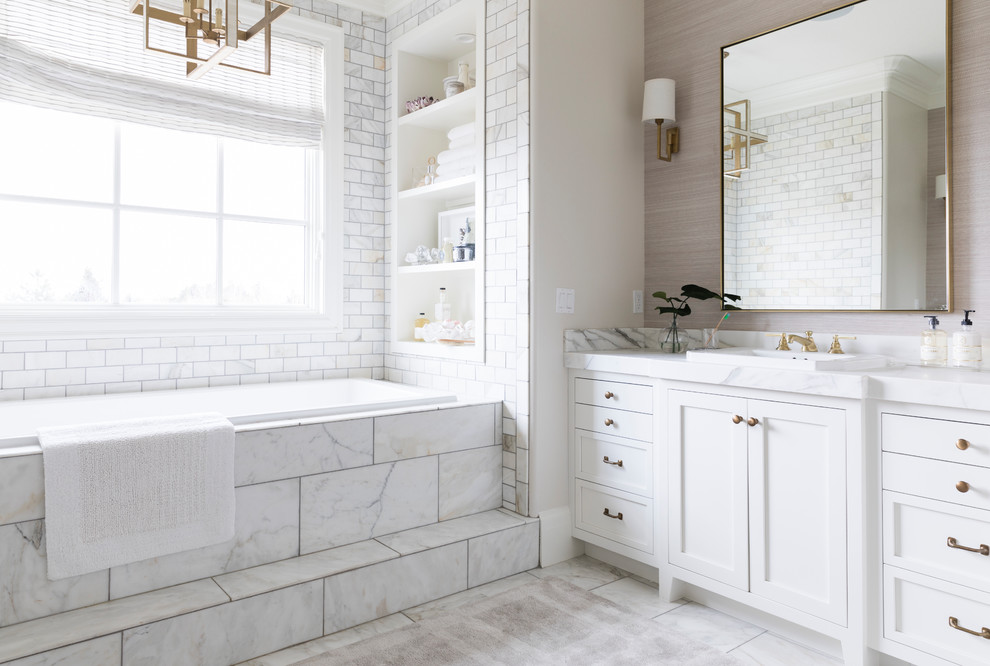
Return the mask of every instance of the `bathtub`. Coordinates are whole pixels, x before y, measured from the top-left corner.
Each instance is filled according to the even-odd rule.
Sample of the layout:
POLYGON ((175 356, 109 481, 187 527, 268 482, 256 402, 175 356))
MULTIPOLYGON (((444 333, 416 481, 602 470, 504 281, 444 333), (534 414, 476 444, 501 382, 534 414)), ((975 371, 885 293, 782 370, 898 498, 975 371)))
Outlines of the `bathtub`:
POLYGON ((77 424, 153 416, 162 416, 201 412, 220 412, 236 426, 315 418, 449 403, 458 400, 454 394, 430 389, 377 380, 356 378, 246 385, 223 387, 15 401, 0 403, 0 455, 22 454, 39 448, 36 432, 38 427, 77 424))

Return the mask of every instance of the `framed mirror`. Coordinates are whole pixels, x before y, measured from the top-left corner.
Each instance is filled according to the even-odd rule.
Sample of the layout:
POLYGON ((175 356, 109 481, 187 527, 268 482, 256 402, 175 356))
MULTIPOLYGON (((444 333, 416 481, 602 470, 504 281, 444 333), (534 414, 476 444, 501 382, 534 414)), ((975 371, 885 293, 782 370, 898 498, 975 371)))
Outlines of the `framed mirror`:
POLYGON ((723 291, 743 296, 737 305, 746 310, 883 311, 943 311, 951 309, 950 109, 948 32, 950 0, 862 0, 722 48, 723 291))

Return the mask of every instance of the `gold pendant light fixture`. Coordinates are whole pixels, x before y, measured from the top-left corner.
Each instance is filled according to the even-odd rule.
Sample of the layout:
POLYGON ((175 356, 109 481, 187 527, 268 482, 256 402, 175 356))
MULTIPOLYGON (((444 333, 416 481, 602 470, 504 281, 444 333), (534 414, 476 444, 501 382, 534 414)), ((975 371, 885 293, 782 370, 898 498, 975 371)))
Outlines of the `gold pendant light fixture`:
POLYGON ((177 56, 187 61, 187 79, 198 79, 218 65, 269 75, 271 71, 271 23, 291 9, 291 5, 280 0, 263 0, 264 16, 246 30, 239 29, 238 0, 182 0, 181 14, 158 7, 153 7, 150 0, 131 0, 130 11, 144 17, 145 49, 177 56), (261 70, 222 62, 243 43, 247 42, 261 33, 264 33, 264 64, 261 70), (185 29, 185 50, 181 52, 151 45, 151 32, 156 22, 175 24, 185 29), (216 47, 213 53, 207 57, 201 57, 198 53, 200 42, 216 47))

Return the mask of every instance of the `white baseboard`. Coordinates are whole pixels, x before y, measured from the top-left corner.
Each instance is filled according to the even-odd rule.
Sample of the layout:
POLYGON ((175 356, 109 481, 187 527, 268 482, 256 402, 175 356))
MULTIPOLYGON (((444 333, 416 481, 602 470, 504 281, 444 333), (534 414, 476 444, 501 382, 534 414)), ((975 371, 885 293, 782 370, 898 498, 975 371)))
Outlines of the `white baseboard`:
POLYGON ((624 570, 652 582, 657 583, 659 579, 659 573, 657 567, 652 566, 635 561, 624 555, 616 553, 590 543, 585 546, 585 554, 593 558, 624 570))
POLYGON ((571 519, 569 507, 563 506, 544 511, 539 514, 540 524, 540 563, 542 567, 547 567, 576 557, 585 553, 585 544, 571 536, 571 519))

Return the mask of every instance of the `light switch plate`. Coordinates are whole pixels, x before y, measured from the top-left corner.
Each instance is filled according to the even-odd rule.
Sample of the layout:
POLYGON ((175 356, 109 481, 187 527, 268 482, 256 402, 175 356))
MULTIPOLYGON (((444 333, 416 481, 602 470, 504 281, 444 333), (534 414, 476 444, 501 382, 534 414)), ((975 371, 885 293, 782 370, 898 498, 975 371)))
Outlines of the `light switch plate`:
POLYGON ((564 314, 573 314, 575 305, 575 289, 560 288, 556 288, 556 312, 564 314))
POLYGON ((639 314, 643 313, 643 290, 633 290, 633 314, 639 314))

